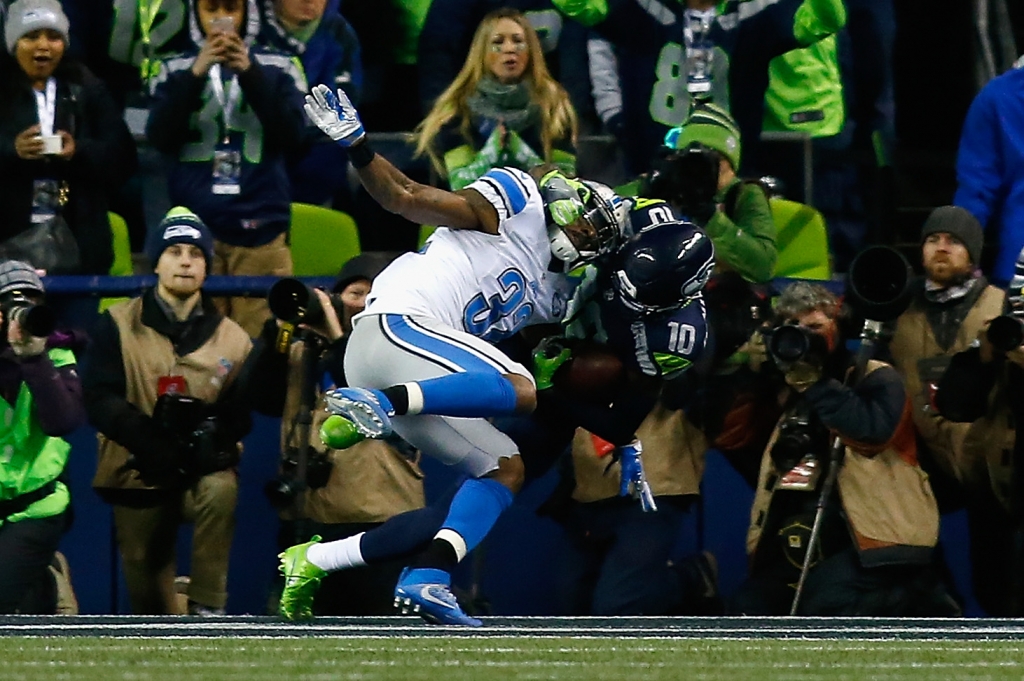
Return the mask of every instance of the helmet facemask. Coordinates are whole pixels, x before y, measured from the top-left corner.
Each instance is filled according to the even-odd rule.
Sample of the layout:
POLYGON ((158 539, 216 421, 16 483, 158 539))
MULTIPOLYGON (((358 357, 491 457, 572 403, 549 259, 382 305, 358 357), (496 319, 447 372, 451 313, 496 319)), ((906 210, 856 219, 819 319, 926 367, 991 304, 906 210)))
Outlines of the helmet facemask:
POLYGON ((552 254, 566 264, 566 270, 594 260, 612 252, 622 240, 628 225, 629 204, 606 186, 597 182, 568 180, 579 196, 582 214, 573 224, 560 225, 549 219, 547 227, 552 254))

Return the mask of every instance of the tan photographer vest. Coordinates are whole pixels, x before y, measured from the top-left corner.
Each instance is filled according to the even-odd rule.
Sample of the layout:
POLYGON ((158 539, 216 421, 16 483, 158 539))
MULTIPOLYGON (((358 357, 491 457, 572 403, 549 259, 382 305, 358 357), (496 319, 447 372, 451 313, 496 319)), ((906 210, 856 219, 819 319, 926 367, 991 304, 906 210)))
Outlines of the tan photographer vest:
MULTIPOLYGON (((939 526, 938 508, 926 474, 918 465, 910 415, 907 407, 892 439, 881 448, 864 449, 847 444, 843 464, 837 480, 837 488, 853 539, 866 564, 870 564, 869 552, 897 548, 905 559, 898 562, 926 562, 938 540, 939 526)), ((760 542, 772 500, 780 482, 781 474, 775 467, 770 453, 780 433, 777 425, 763 454, 746 543, 748 555, 754 555, 760 542)), ((886 366, 883 362, 868 361, 867 373, 886 366)))
MULTIPOLYGON (((643 447, 642 458, 645 473, 655 496, 682 495, 696 495, 700 493, 700 484, 705 466, 705 457, 708 445, 703 433, 688 421, 682 410, 668 410, 659 401, 637 430, 637 435, 643 447)), ((576 484, 572 497, 578 502, 587 503, 618 496, 621 475, 620 466, 617 462, 606 472, 611 456, 598 457, 591 434, 580 427, 573 438, 572 453, 576 484)))
MULTIPOLYGON (((142 323, 141 319, 143 298, 139 297, 112 306, 108 311, 118 330, 126 385, 126 400, 151 416, 158 397, 158 379, 163 376, 181 376, 185 380, 186 394, 210 403, 216 402, 219 396, 236 378, 252 346, 251 338, 231 319, 223 318, 211 337, 199 348, 185 356, 177 355, 170 339, 142 323)), ((97 488, 128 489, 151 489, 140 480, 137 471, 122 469, 130 454, 125 448, 99 433, 98 468, 92 484, 97 488)))
MULTIPOLYGON (((319 428, 329 415, 325 408, 322 393, 318 390, 317 404, 313 414, 309 444, 318 452, 327 452, 333 466, 326 487, 305 491, 304 515, 317 522, 328 524, 347 523, 380 523, 395 515, 425 506, 423 474, 418 465, 418 458, 411 460, 386 442, 378 440, 365 440, 345 450, 329 450, 319 437, 319 428)), ((287 424, 294 419, 300 404, 303 343, 293 343, 290 350, 288 386, 283 414, 281 446, 301 446, 293 433, 290 442, 287 424)))
POLYGON ((972 423, 956 423, 943 418, 930 403, 925 377, 921 377, 920 368, 922 360, 948 364, 953 355, 968 349, 975 340, 986 322, 1002 314, 1005 295, 1003 290, 987 285, 958 329, 956 339, 949 349, 941 350, 925 314, 925 303, 919 299, 898 319, 895 333, 889 345, 896 369, 903 376, 912 405, 914 423, 926 446, 927 451, 943 471, 969 488, 988 488, 988 455, 978 451, 978 442, 1004 439, 1002 434, 985 432, 999 425, 993 420, 982 420, 972 423), (976 443, 969 452, 965 445, 968 437, 976 443))

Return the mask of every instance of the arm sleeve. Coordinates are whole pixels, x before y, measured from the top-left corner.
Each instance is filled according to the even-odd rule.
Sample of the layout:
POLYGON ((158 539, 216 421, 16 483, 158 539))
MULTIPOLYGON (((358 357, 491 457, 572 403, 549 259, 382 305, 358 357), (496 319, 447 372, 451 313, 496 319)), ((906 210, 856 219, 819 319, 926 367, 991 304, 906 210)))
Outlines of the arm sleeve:
MULTIPOLYGON (((444 153, 444 163, 451 190, 456 191, 466 187, 492 169, 498 166, 500 151, 498 147, 498 136, 496 128, 479 151, 474 150, 469 144, 465 144, 451 148, 444 153)), ((453 130, 443 134, 446 139, 453 138, 456 133, 453 130)))
POLYGON ((595 110, 602 123, 608 126, 610 121, 617 116, 621 116, 623 111, 623 100, 618 68, 618 61, 611 43, 606 39, 593 35, 588 39, 587 48, 589 63, 589 71, 595 110))
POLYGON ((90 78, 83 96, 84 117, 87 124, 86 133, 74 132, 76 151, 69 164, 71 175, 76 178, 94 181, 98 179, 109 191, 117 190, 134 172, 138 163, 135 144, 127 127, 114 102, 101 81, 90 78))
POLYGON ((773 275, 777 257, 776 230, 770 205, 763 191, 757 186, 748 184, 743 186, 737 201, 732 220, 723 210, 717 210, 705 228, 715 247, 716 257, 749 281, 759 283, 768 281, 773 275))
POLYGON ((153 84, 153 99, 146 127, 146 136, 153 147, 165 154, 175 155, 188 140, 191 133, 190 124, 192 113, 198 110, 201 104, 201 96, 206 79, 196 78, 189 68, 167 76, 162 75, 168 67, 165 62, 161 67, 161 74, 153 84))
POLYGON ((84 364, 83 381, 87 419, 99 432, 123 446, 133 453, 146 452, 154 439, 157 427, 153 419, 127 400, 126 395, 127 387, 123 364, 120 338, 116 326, 109 314, 105 313, 98 321, 93 330, 90 347, 84 364))
POLYGON ((982 362, 979 348, 971 348, 954 355, 939 382, 936 398, 936 405, 943 417, 955 422, 972 422, 984 416, 987 410, 988 398, 997 381, 999 362, 982 362))
POLYGON ((293 72, 262 65, 253 57, 249 70, 239 75, 239 81, 245 100, 259 118, 266 142, 285 152, 301 144, 305 128, 305 119, 302 106, 305 83, 297 67, 289 62, 293 72))
POLYGON ((74 363, 57 368, 45 353, 35 357, 26 359, 21 362, 22 379, 28 387, 33 399, 33 413, 43 432, 47 435, 55 437, 63 437, 85 423, 86 417, 82 393, 82 385, 74 363))
POLYGON ((999 116, 990 94, 990 88, 984 88, 971 105, 965 120, 958 150, 956 168, 958 186, 953 201, 955 205, 965 208, 975 216, 983 227, 987 225, 1005 191, 1002 178, 1004 161, 1002 152, 1003 144, 1001 140, 999 116))
POLYGON ((840 437, 870 445, 882 444, 889 441, 894 435, 902 416, 906 398, 903 381, 893 367, 882 367, 868 374, 853 388, 844 385, 834 379, 823 379, 806 390, 804 395, 825 426, 837 433, 840 437))
POLYGON ((797 42, 804 46, 809 45, 826 36, 836 33, 846 25, 847 16, 846 9, 842 0, 804 0, 797 10, 793 27, 793 35, 797 42))

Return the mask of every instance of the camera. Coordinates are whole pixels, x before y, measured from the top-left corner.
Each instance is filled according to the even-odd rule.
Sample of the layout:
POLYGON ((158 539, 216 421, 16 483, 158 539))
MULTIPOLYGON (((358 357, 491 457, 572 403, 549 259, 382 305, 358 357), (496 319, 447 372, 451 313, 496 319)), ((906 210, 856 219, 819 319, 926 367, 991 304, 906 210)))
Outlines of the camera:
MULTIPOLYGON (((312 288, 296 278, 285 278, 276 282, 268 292, 267 301, 271 312, 275 317, 283 322, 294 324, 302 323, 315 325, 324 321, 325 315, 320 299, 312 288)), ((340 316, 343 308, 342 302, 337 294, 328 294, 333 306, 340 316)))
POLYGON ((712 217, 717 207, 715 199, 718 189, 720 166, 720 153, 695 141, 679 150, 662 147, 654 160, 649 193, 653 198, 660 198, 679 205, 687 217, 702 225, 712 217))
POLYGON ((828 353, 828 345, 826 339, 821 335, 810 331, 796 324, 783 324, 766 333, 768 353, 779 368, 784 371, 797 362, 802 361, 823 366, 828 353))
POLYGON ((3 313, 5 320, 17 321, 24 332, 33 337, 46 337, 52 334, 56 327, 56 316, 52 309, 15 290, 13 294, 4 297, 0 302, 0 309, 3 313))
POLYGON ((306 473, 304 481, 298 477, 298 448, 290 448, 287 454, 282 460, 280 473, 264 485, 264 493, 273 507, 279 510, 287 509, 304 489, 317 489, 325 487, 329 480, 333 464, 328 455, 309 447, 306 453, 306 473))
POLYGON ((829 434, 827 429, 805 404, 801 404, 792 412, 783 418, 778 427, 779 433, 770 453, 772 460, 779 471, 788 472, 805 459, 819 460, 823 458, 829 447, 829 434))
POLYGON ((986 333, 987 338, 996 350, 1003 352, 1008 352, 1017 348, 1024 342, 1024 321, 1013 315, 1002 315, 992 320, 986 333))

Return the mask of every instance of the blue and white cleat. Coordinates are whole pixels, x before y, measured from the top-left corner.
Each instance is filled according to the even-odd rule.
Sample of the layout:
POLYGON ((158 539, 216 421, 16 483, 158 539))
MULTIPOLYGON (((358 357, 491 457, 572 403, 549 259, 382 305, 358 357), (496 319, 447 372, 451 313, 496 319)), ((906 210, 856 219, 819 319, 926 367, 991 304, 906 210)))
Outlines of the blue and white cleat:
POLYGON ((391 404, 381 391, 373 389, 345 387, 328 391, 325 395, 326 408, 332 413, 340 415, 350 420, 361 434, 367 438, 380 439, 389 436, 392 432, 390 416, 394 416, 394 410, 391 404))
POLYGON ((462 610, 450 588, 451 577, 446 571, 429 568, 405 568, 401 574, 395 590, 395 607, 403 614, 418 614, 426 621, 437 624, 457 625, 478 627, 483 625, 481 620, 469 616, 462 610))

